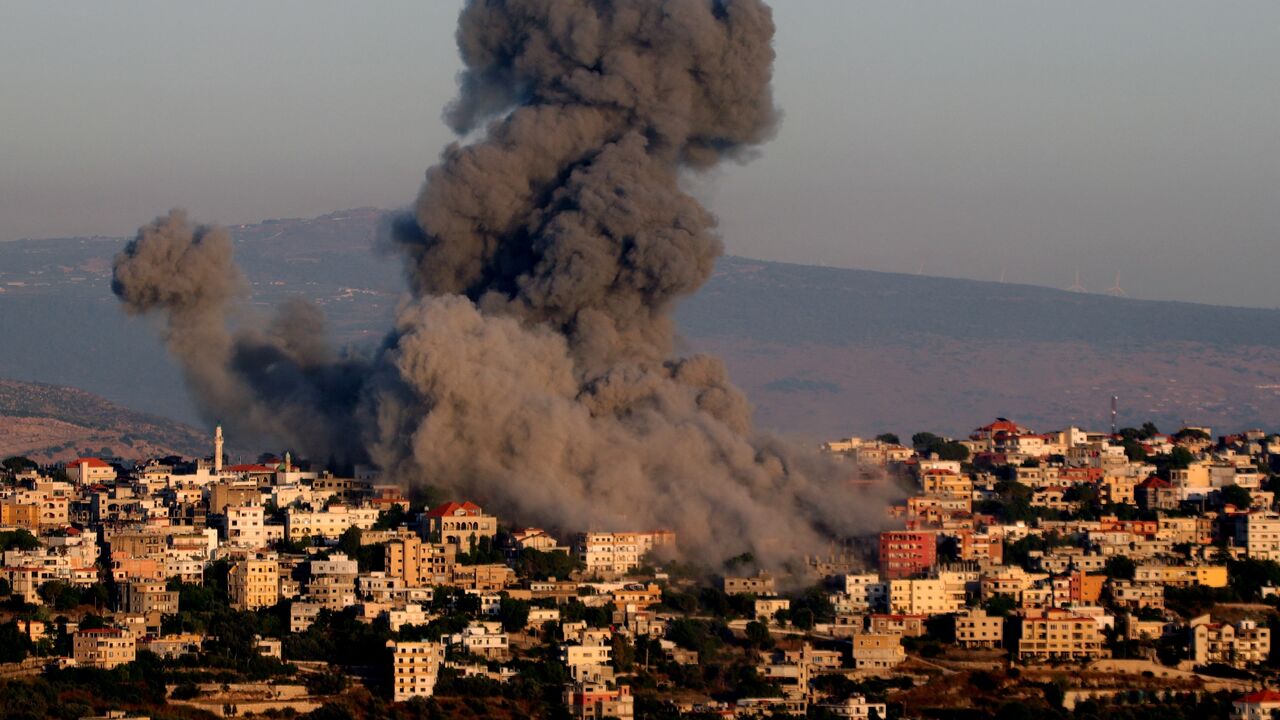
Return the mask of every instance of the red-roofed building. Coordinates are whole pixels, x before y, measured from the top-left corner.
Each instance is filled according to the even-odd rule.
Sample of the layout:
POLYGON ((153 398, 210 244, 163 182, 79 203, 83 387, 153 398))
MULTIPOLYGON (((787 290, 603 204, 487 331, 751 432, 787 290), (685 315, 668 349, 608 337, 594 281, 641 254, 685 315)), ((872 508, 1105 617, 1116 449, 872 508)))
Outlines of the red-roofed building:
POLYGON ((1171 483, 1156 476, 1152 476, 1135 486, 1135 500, 1143 510, 1171 510, 1176 508, 1178 504, 1177 492, 1171 483))
POLYGON ((226 467, 223 472, 238 474, 249 475, 271 475, 276 472, 276 468, 261 464, 239 464, 226 467))
POLYGON ((65 471, 69 480, 76 484, 83 485, 103 482, 114 481, 116 477, 116 472, 114 468, 103 460, 97 458, 81 457, 65 464, 65 471))
POLYGON ((471 502, 448 502, 431 509, 427 512, 428 534, 432 541, 455 545, 460 551, 469 552, 485 537, 493 539, 497 530, 497 517, 485 515, 481 507, 471 502))
POLYGON ((1280 709, 1280 692, 1272 690, 1260 690, 1246 695, 1234 701, 1231 717, 1235 720, 1271 720, 1280 709))

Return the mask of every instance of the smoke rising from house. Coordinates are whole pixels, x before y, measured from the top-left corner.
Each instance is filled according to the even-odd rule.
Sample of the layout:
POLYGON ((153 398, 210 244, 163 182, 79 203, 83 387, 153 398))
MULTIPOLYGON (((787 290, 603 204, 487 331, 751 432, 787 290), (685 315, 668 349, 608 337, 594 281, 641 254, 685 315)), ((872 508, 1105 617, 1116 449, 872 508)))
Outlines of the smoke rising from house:
POLYGON ((880 507, 848 482, 851 469, 752 431, 749 405, 712 356, 674 357, 672 305, 704 284, 722 250, 713 216, 680 188, 679 175, 747 156, 774 131, 778 115, 771 94, 773 17, 760 0, 473 0, 461 13, 457 38, 464 65, 459 98, 445 112, 449 124, 472 143, 450 145, 428 175, 413 207, 388 222, 389 242, 403 254, 410 293, 382 347, 370 358, 337 357, 328 348, 321 316, 308 304, 291 304, 263 328, 231 329, 230 315, 244 290, 225 230, 193 226, 177 211, 143 228, 116 261, 114 290, 131 313, 166 312, 166 337, 204 411, 235 429, 274 437, 315 457, 374 463, 390 478, 408 484, 430 484, 481 502, 513 520, 567 530, 671 528, 686 556, 713 561, 751 551, 764 566, 779 567, 879 521, 880 507))

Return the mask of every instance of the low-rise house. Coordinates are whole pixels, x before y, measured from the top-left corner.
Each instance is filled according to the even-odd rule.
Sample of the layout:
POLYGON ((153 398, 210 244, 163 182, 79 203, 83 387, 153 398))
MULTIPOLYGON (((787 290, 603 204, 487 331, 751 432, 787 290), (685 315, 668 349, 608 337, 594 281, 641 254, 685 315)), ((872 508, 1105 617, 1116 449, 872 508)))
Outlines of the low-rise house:
POLYGON ((855 694, 842 701, 833 701, 816 704, 817 708, 835 717, 850 720, 870 720, 874 717, 878 720, 884 720, 888 717, 886 703, 870 703, 864 696, 855 694))
POLYGON ((904 637, 919 637, 924 635, 926 631, 925 625, 928 615, 880 614, 872 614, 866 618, 866 630, 871 633, 880 634, 895 634, 904 637))
POLYGON ((1233 702, 1232 712, 1231 716, 1232 720, 1272 720, 1280 711, 1280 692, 1268 689, 1264 689, 1243 696, 1233 702))
POLYGON ((459 648, 468 653, 493 660, 506 660, 509 650, 509 635, 503 631, 501 623, 494 621, 474 621, 461 632, 450 636, 450 646, 459 648))
POLYGON ((565 687, 564 701, 572 720, 600 720, 604 718, 615 718, 619 720, 632 720, 634 716, 634 700, 631 695, 629 686, 623 685, 612 688, 603 684, 577 682, 565 687))
POLYGON ((727 595, 750 594, 760 596, 769 596, 776 595, 775 581, 773 577, 763 573, 756 576, 745 577, 725 576, 722 581, 723 590, 727 595))
POLYGON ((785 598, 756 598, 753 604, 753 614, 756 619, 760 619, 767 623, 775 622, 778 612, 790 611, 790 600, 785 598))

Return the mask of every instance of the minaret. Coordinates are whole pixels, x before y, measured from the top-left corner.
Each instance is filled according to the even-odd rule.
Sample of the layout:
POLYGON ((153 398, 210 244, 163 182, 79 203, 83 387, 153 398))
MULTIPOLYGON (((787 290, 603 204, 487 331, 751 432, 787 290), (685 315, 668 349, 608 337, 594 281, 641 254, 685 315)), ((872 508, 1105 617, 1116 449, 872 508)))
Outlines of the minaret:
POLYGON ((284 461, 284 471, 287 473, 292 471, 291 454, 286 450, 284 461))
POLYGON ((224 442, 221 424, 216 426, 214 441, 214 456, 213 460, 214 466, 214 473, 217 474, 221 473, 223 466, 223 456, 224 442))

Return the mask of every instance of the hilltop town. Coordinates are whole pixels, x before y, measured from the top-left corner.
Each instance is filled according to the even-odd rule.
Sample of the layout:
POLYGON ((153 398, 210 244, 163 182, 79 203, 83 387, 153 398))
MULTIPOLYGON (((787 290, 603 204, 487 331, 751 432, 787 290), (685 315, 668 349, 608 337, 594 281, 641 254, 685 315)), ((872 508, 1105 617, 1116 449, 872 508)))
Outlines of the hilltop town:
POLYGON ((958 439, 921 432, 906 440, 890 434, 828 442, 823 451, 899 487, 904 500, 884 510, 884 531, 835 541, 828 553, 773 575, 746 555, 707 568, 679 557, 675 533, 663 528, 601 528, 575 533, 522 526, 468 498, 387 484, 368 468, 341 472, 285 454, 230 465, 218 429, 208 458, 91 458, 43 466, 19 456, 4 460, 0 502, 0 711, 28 717, 302 717, 329 718, 524 717, 617 718, 718 717, 916 718, 931 717, 1268 717, 1280 707, 1280 653, 1273 654, 1271 630, 1280 626, 1280 513, 1276 513, 1280 436, 1255 430, 1221 435, 1204 426, 1164 434, 1156 427, 1038 432, 1002 417, 958 439))

